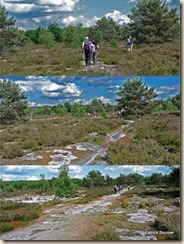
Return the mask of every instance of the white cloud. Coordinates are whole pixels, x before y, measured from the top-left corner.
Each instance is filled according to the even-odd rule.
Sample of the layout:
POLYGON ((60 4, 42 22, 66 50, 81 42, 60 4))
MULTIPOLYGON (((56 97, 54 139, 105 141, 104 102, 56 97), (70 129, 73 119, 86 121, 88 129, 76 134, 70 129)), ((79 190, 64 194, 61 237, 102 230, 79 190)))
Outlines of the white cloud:
POLYGON ((5 174, 1 174, 1 180, 6 181, 11 181, 15 180, 16 176, 14 175, 5 174))
POLYGON ((121 12, 116 10, 113 10, 115 11, 111 13, 107 13, 105 16, 105 17, 109 17, 113 19, 113 20, 119 24, 123 24, 124 22, 127 23, 130 21, 130 20, 127 15, 121 14, 121 12))
POLYGON ((5 166, 6 171, 13 172, 22 172, 24 170, 35 170, 39 167, 37 166, 30 165, 28 166, 20 166, 8 165, 10 166, 5 166))
POLYGON ((92 19, 88 19, 81 15, 77 17, 69 16, 63 19, 62 22, 63 23, 67 26, 67 25, 71 24, 75 25, 79 23, 83 24, 83 27, 89 27, 93 25, 94 25, 99 18, 98 19, 95 15, 92 19))
POLYGON ((52 21, 53 20, 53 16, 52 15, 48 15, 48 16, 39 17, 33 18, 31 19, 37 24, 43 22, 52 21))
POLYGON ((171 93, 175 92, 174 93, 181 91, 180 90, 179 84, 173 84, 175 85, 163 86, 162 86, 155 88, 155 90, 158 95, 162 94, 169 95, 167 94, 174 95, 171 93))
POLYGON ((40 177, 32 176, 22 176, 22 179, 25 180, 36 181, 40 179, 40 177))
POLYGON ((145 174, 147 172, 151 172, 149 171, 153 170, 154 167, 150 166, 146 166, 134 165, 124 165, 122 166, 116 166, 118 167, 109 166, 105 167, 105 169, 110 171, 119 172, 123 174, 125 174, 123 173, 129 174, 131 170, 131 173, 145 174))
POLYGON ((0 5, 4 6, 6 9, 7 10, 15 13, 30 12, 34 10, 35 8, 36 10, 36 6, 35 4, 23 3, 18 3, 16 2, 12 4, 13 3, 7 3, 7 0, 6 2, 2 0, 0 0, 0 5))
POLYGON ((4 181, 9 181, 24 180, 35 180, 35 181, 40 179, 40 177, 25 175, 20 175, 6 174, 1 174, 1 179, 4 181))
POLYGON ((51 82, 48 78, 44 77, 29 76, 25 78, 27 79, 25 80, 21 80, 14 82, 19 85, 22 90, 27 91, 37 91, 41 90, 42 86, 46 84, 46 85, 51 84, 51 82))
POLYGON ((41 90, 48 91, 56 91, 64 88, 64 86, 63 85, 59 85, 55 83, 50 83, 45 86, 41 88, 43 89, 41 90))
POLYGON ((59 97, 60 95, 60 93, 58 92, 47 92, 43 91, 43 94, 48 97, 59 97))
POLYGON ((76 6, 76 3, 80 0, 39 0, 38 3, 39 4, 45 6, 45 5, 49 5, 49 8, 53 8, 51 6, 53 5, 54 7, 54 5, 58 7, 57 11, 67 11, 69 12, 74 11, 74 10, 76 6))
POLYGON ((66 85, 62 91, 64 93, 69 95, 70 96, 80 96, 82 92, 74 83, 70 83, 66 84, 66 85))
POLYGON ((106 98, 102 96, 97 98, 97 99, 101 100, 104 104, 108 103, 112 103, 111 102, 109 98, 106 98))
POLYGON ((48 172, 56 174, 59 173, 59 167, 61 166, 49 166, 47 167, 48 171, 48 172))
POLYGON ((136 0, 129 0, 127 3, 129 4, 130 3, 136 3, 136 0))
POLYGON ((81 166, 73 165, 69 165, 70 174, 71 173, 73 173, 80 174, 82 171, 83 170, 81 166))
POLYGON ((76 175, 71 175, 71 178, 82 179, 86 176, 85 175, 79 174, 74 174, 76 175))
MULTIPOLYGON (((27 79, 25 80, 21 81, 16 81, 16 85, 17 83, 23 91, 29 91, 27 92, 34 91, 40 91, 45 95, 51 97, 57 97, 63 94, 66 96, 73 97, 78 97, 81 95, 82 91, 73 83, 69 83, 60 85, 56 83, 55 83, 47 77, 43 77, 37 76, 39 77, 33 76, 29 76, 25 78, 27 79)), ((64 76, 60 78, 60 81, 66 77, 64 76)))

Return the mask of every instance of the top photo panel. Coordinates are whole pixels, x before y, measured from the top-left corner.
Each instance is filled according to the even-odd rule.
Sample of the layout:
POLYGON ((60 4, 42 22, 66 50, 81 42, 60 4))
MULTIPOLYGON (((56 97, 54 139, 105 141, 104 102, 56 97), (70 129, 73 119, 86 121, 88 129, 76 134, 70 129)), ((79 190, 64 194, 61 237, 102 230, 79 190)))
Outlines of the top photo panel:
POLYGON ((98 75, 102 76, 153 75, 159 75, 170 76, 180 74, 180 0, 92 0, 94 1, 85 0, 0 0, 0 75, 26 76, 30 75, 53 76, 87 76, 98 75))

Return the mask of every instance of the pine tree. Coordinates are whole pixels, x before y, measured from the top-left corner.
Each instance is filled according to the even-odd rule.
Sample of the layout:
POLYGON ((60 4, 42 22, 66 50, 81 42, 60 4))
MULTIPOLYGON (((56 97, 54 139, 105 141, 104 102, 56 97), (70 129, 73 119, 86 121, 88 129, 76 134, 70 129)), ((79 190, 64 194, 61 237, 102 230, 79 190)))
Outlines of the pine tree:
POLYGON ((150 111, 151 107, 151 103, 150 102, 158 95, 154 92, 154 88, 148 88, 148 86, 142 82, 142 79, 138 79, 132 80, 128 79, 123 85, 119 87, 119 92, 118 90, 117 95, 121 98, 116 99, 119 108, 125 107, 126 113, 127 114, 138 114, 147 113, 150 111))
POLYGON ((14 17, 8 17, 8 11, 6 11, 5 7, 0 6, 0 55, 2 55, 8 51, 14 45, 18 43, 18 32, 16 27, 15 29, 15 25, 14 27, 16 21, 15 21, 14 17))
POLYGON ((17 84, 12 82, 9 80, 4 79, 3 81, 0 81, 0 117, 1 123, 10 123, 15 122, 23 118, 24 118, 26 112, 27 104, 27 96, 23 93, 21 92, 21 88, 17 84))
POLYGON ((167 6, 165 1, 161 0, 140 0, 131 10, 132 14, 128 15, 131 21, 129 25, 130 28, 134 37, 138 43, 147 43, 145 44, 154 43, 161 43, 171 41, 176 38, 179 34, 179 17, 177 13, 177 8, 169 10, 168 6, 167 6))

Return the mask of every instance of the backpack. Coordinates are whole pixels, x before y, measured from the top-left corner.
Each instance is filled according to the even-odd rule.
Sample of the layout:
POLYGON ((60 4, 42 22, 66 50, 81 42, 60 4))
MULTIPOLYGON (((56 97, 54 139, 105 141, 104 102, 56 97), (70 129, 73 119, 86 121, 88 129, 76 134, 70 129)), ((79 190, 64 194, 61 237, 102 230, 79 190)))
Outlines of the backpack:
POLYGON ((91 49, 92 53, 95 53, 96 51, 96 45, 92 43, 91 49))
POLYGON ((88 41, 87 40, 84 44, 84 50, 86 51, 90 51, 91 49, 91 43, 88 41))
POLYGON ((132 39, 131 38, 127 38, 127 42, 130 46, 132 43, 132 39))

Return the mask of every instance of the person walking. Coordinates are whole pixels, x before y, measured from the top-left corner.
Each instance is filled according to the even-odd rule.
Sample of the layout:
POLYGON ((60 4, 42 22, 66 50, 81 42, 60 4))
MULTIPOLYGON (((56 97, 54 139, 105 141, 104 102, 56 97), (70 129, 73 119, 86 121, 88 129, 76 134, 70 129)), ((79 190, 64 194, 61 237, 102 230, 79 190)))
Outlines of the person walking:
POLYGON ((116 185, 114 185, 114 193, 116 194, 118 189, 116 185))
POLYGON ((128 36, 126 39, 126 40, 128 47, 128 52, 132 52, 133 45, 133 41, 131 36, 128 36))
POLYGON ((92 51, 93 65, 96 65, 97 61, 97 56, 99 53, 99 47, 95 41, 96 40, 92 40, 92 45, 93 43, 92 47, 92 51))
POLYGON ((121 115, 123 119, 125 115, 125 109, 124 106, 121 110, 121 115))
POLYGON ((88 66, 91 64, 91 60, 92 46, 93 45, 91 41, 90 41, 88 37, 86 37, 85 40, 82 45, 82 53, 86 54, 85 55, 85 65, 88 66))

